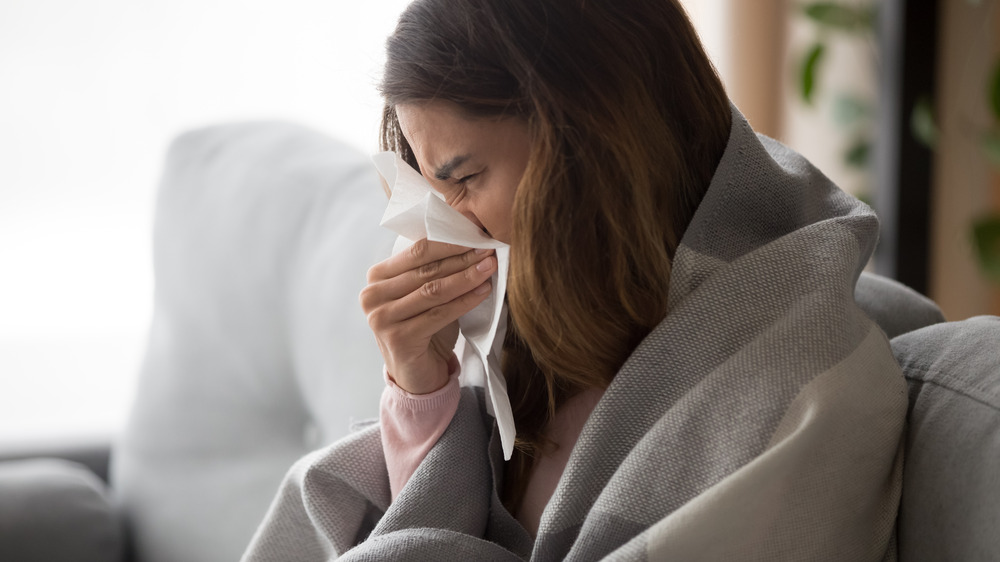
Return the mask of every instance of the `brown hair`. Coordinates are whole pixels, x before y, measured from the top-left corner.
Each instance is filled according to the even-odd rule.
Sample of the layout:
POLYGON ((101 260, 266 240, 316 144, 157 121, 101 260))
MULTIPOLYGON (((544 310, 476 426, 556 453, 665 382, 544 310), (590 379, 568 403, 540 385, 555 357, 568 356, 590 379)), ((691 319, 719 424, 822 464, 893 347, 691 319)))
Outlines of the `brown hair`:
POLYGON ((678 0, 416 0, 403 12, 395 32, 387 39, 387 60, 381 89, 386 101, 381 132, 382 149, 395 150, 416 169, 417 165, 394 114, 397 104, 437 100, 453 102, 471 118, 509 116, 525 119, 533 141, 528 164, 517 190, 512 213, 511 261, 508 291, 510 318, 502 362, 518 432, 514 457, 507 467, 503 492, 505 505, 516 515, 535 456, 547 443, 542 430, 565 399, 586 388, 607 386, 630 353, 665 316, 671 261, 681 237, 710 182, 730 134, 730 108, 725 91, 678 0))

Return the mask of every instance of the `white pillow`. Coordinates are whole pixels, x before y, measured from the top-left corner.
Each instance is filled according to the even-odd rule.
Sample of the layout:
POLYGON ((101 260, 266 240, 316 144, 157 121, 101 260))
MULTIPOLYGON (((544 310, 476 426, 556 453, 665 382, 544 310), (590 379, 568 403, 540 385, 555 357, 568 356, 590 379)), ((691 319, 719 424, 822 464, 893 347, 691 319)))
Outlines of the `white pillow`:
POLYGON ((286 469, 299 457, 344 435, 352 421, 377 416, 382 361, 357 299, 369 267, 388 256, 395 235, 377 225, 387 201, 369 157, 311 130, 284 123, 247 123, 208 128, 183 135, 171 147, 157 201, 154 242, 155 314, 132 414, 124 437, 113 452, 112 483, 125 510, 137 556, 144 562, 213 562, 238 559, 269 504, 286 469))

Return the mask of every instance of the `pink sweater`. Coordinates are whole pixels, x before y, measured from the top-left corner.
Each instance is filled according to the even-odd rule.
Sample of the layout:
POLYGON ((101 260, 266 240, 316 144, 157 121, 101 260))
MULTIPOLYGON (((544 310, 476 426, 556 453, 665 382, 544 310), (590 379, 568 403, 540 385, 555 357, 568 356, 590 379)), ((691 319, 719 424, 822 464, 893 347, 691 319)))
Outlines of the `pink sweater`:
MULTIPOLYGON (((444 387, 430 394, 420 395, 411 394, 400 388, 385 374, 387 386, 381 398, 381 426, 382 440, 389 476, 392 499, 396 498, 408 480, 447 427, 457 410, 460 394, 457 370, 444 387)), ((569 399, 558 411, 544 431, 558 446, 555 450, 540 457, 530 475, 523 503, 516 517, 532 536, 536 536, 541 516, 558 483, 585 422, 604 393, 603 389, 591 389, 569 399)))

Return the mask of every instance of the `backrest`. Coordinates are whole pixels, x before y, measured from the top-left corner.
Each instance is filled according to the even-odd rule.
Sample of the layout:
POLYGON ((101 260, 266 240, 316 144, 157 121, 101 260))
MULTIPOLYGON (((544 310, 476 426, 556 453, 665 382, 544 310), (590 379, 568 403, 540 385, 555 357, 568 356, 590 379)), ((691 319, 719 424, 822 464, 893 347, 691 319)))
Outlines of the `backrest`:
POLYGON ((933 325, 893 338, 891 345, 908 381, 910 402, 903 474, 903 491, 897 528, 900 560, 906 562, 957 560, 1000 560, 1000 317, 984 316, 961 321, 933 325))
POLYGON ((378 416, 382 360, 357 299, 369 267, 389 255, 394 234, 377 226, 387 200, 368 156, 311 130, 282 123, 249 123, 208 128, 184 135, 172 144, 158 195, 154 232, 155 311, 132 413, 123 439, 113 449, 112 486, 125 512, 136 559, 145 562, 213 562, 238 559, 267 508, 285 472, 298 457, 347 433, 351 421, 378 416))

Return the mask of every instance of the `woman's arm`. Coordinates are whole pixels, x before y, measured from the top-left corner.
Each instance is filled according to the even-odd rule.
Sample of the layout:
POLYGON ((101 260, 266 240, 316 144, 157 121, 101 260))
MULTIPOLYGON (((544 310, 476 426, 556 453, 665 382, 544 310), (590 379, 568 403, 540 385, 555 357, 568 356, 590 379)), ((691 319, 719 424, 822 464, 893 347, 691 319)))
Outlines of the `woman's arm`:
POLYGON ((386 387, 381 397, 380 412, 381 438, 388 472, 392 500, 394 501, 407 482, 450 423, 457 409, 460 397, 459 376, 460 369, 456 368, 451 372, 448 384, 433 393, 417 395, 407 392, 398 386, 385 371, 386 387))

